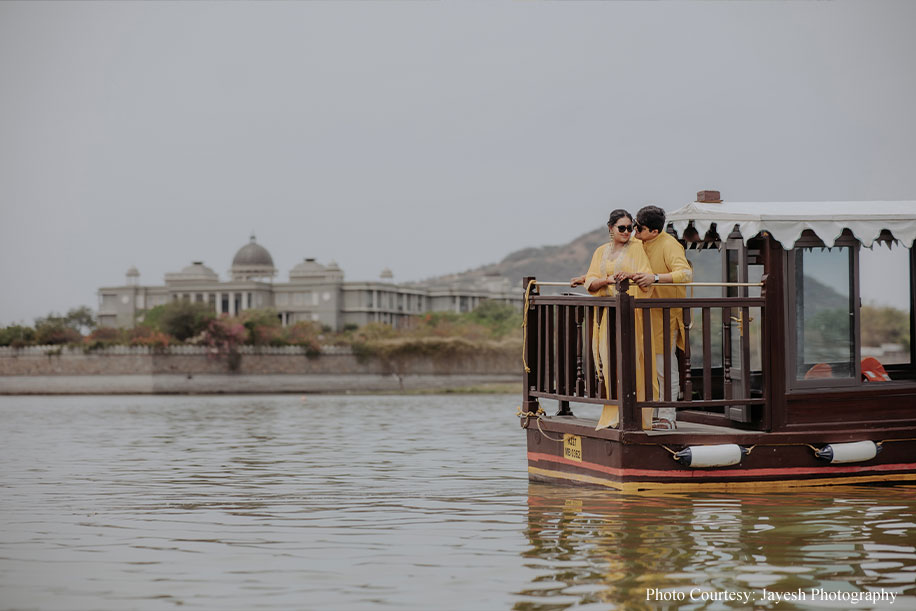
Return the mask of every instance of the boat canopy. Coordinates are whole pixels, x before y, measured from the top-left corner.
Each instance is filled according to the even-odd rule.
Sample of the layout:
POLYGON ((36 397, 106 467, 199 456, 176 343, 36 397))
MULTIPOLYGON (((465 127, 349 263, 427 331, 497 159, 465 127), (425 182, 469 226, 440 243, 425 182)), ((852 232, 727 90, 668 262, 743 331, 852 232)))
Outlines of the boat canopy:
POLYGON ((805 229, 813 231, 825 244, 833 244, 846 228, 867 248, 886 230, 906 247, 911 247, 916 239, 916 201, 846 201, 842 202, 733 202, 711 203, 694 202, 667 214, 667 218, 682 237, 690 222, 702 237, 714 223, 730 232, 733 225, 737 225, 745 243, 762 231, 768 232, 786 248, 792 248, 805 229))

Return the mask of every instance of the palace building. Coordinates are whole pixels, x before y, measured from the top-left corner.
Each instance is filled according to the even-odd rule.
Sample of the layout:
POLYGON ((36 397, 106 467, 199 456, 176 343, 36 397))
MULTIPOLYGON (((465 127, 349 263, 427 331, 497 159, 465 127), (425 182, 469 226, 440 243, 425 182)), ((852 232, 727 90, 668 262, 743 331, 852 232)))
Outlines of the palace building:
POLYGON ((306 258, 289 271, 287 283, 274 281, 278 271, 269 252, 251 236, 250 242, 239 249, 232 261, 228 280, 221 280, 216 272, 201 261, 195 261, 180 271, 165 274, 164 285, 144 286, 139 281, 139 271, 133 266, 126 272, 126 282, 123 286, 103 287, 98 290, 99 303, 98 320, 100 326, 132 327, 140 320, 145 310, 177 300, 210 304, 217 314, 235 315, 249 309, 273 308, 284 326, 310 320, 338 331, 348 324, 360 326, 372 322, 386 323, 396 327, 404 326, 411 316, 437 311, 469 312, 485 299, 521 306, 523 299, 521 288, 502 277, 494 276, 479 280, 440 284, 394 283, 391 270, 383 270, 378 281, 345 282, 343 272, 336 263, 321 264, 312 258, 306 258))

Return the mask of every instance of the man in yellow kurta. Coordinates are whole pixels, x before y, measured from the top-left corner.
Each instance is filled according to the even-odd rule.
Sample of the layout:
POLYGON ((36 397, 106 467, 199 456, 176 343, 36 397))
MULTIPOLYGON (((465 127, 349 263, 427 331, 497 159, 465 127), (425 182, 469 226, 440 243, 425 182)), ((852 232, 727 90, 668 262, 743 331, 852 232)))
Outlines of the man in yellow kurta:
MULTIPOLYGON (((661 299, 677 299, 686 298, 686 286, 665 286, 665 284, 691 282, 693 275, 683 247, 676 239, 665 231, 666 211, 656 206, 645 206, 636 215, 636 237, 642 241, 653 273, 634 274, 633 279, 641 288, 655 284, 655 297, 661 299)), ((671 379, 667 381, 671 389, 671 400, 677 400, 679 388, 679 376, 675 348, 684 350, 685 332, 682 310, 673 307, 670 311, 670 347, 671 379)), ((651 320, 653 335, 652 346, 655 357, 656 372, 660 389, 665 389, 664 364, 664 336, 663 313, 661 309, 651 309, 651 320)), ((675 408, 659 408, 656 428, 675 428, 676 412, 675 408)), ((663 390, 660 390, 660 400, 664 399, 663 390)))

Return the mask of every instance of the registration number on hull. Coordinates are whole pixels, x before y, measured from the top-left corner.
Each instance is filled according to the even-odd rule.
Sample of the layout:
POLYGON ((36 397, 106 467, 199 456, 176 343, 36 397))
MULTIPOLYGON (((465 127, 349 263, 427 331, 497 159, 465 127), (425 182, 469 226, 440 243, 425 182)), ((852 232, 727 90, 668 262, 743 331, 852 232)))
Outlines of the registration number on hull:
POLYGON ((582 462, 582 450, 581 437, 576 435, 568 434, 564 434, 563 439, 563 457, 576 462, 582 462))

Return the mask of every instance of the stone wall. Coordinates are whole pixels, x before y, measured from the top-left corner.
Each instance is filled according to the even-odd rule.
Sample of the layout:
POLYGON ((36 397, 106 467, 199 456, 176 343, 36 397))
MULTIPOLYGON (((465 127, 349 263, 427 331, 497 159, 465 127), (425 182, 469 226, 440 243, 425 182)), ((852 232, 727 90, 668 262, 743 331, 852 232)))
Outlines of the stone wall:
POLYGON ((520 355, 508 349, 482 351, 475 355, 448 356, 407 355, 396 358, 360 357, 348 348, 325 348, 320 355, 310 355, 301 347, 260 348, 244 346, 235 360, 225 355, 210 354, 205 347, 189 346, 172 347, 163 352, 141 347, 116 347, 91 352, 75 349, 41 346, 18 349, 0 348, 0 394, 65 393, 87 393, 328 392, 436 389, 521 381, 520 355))

